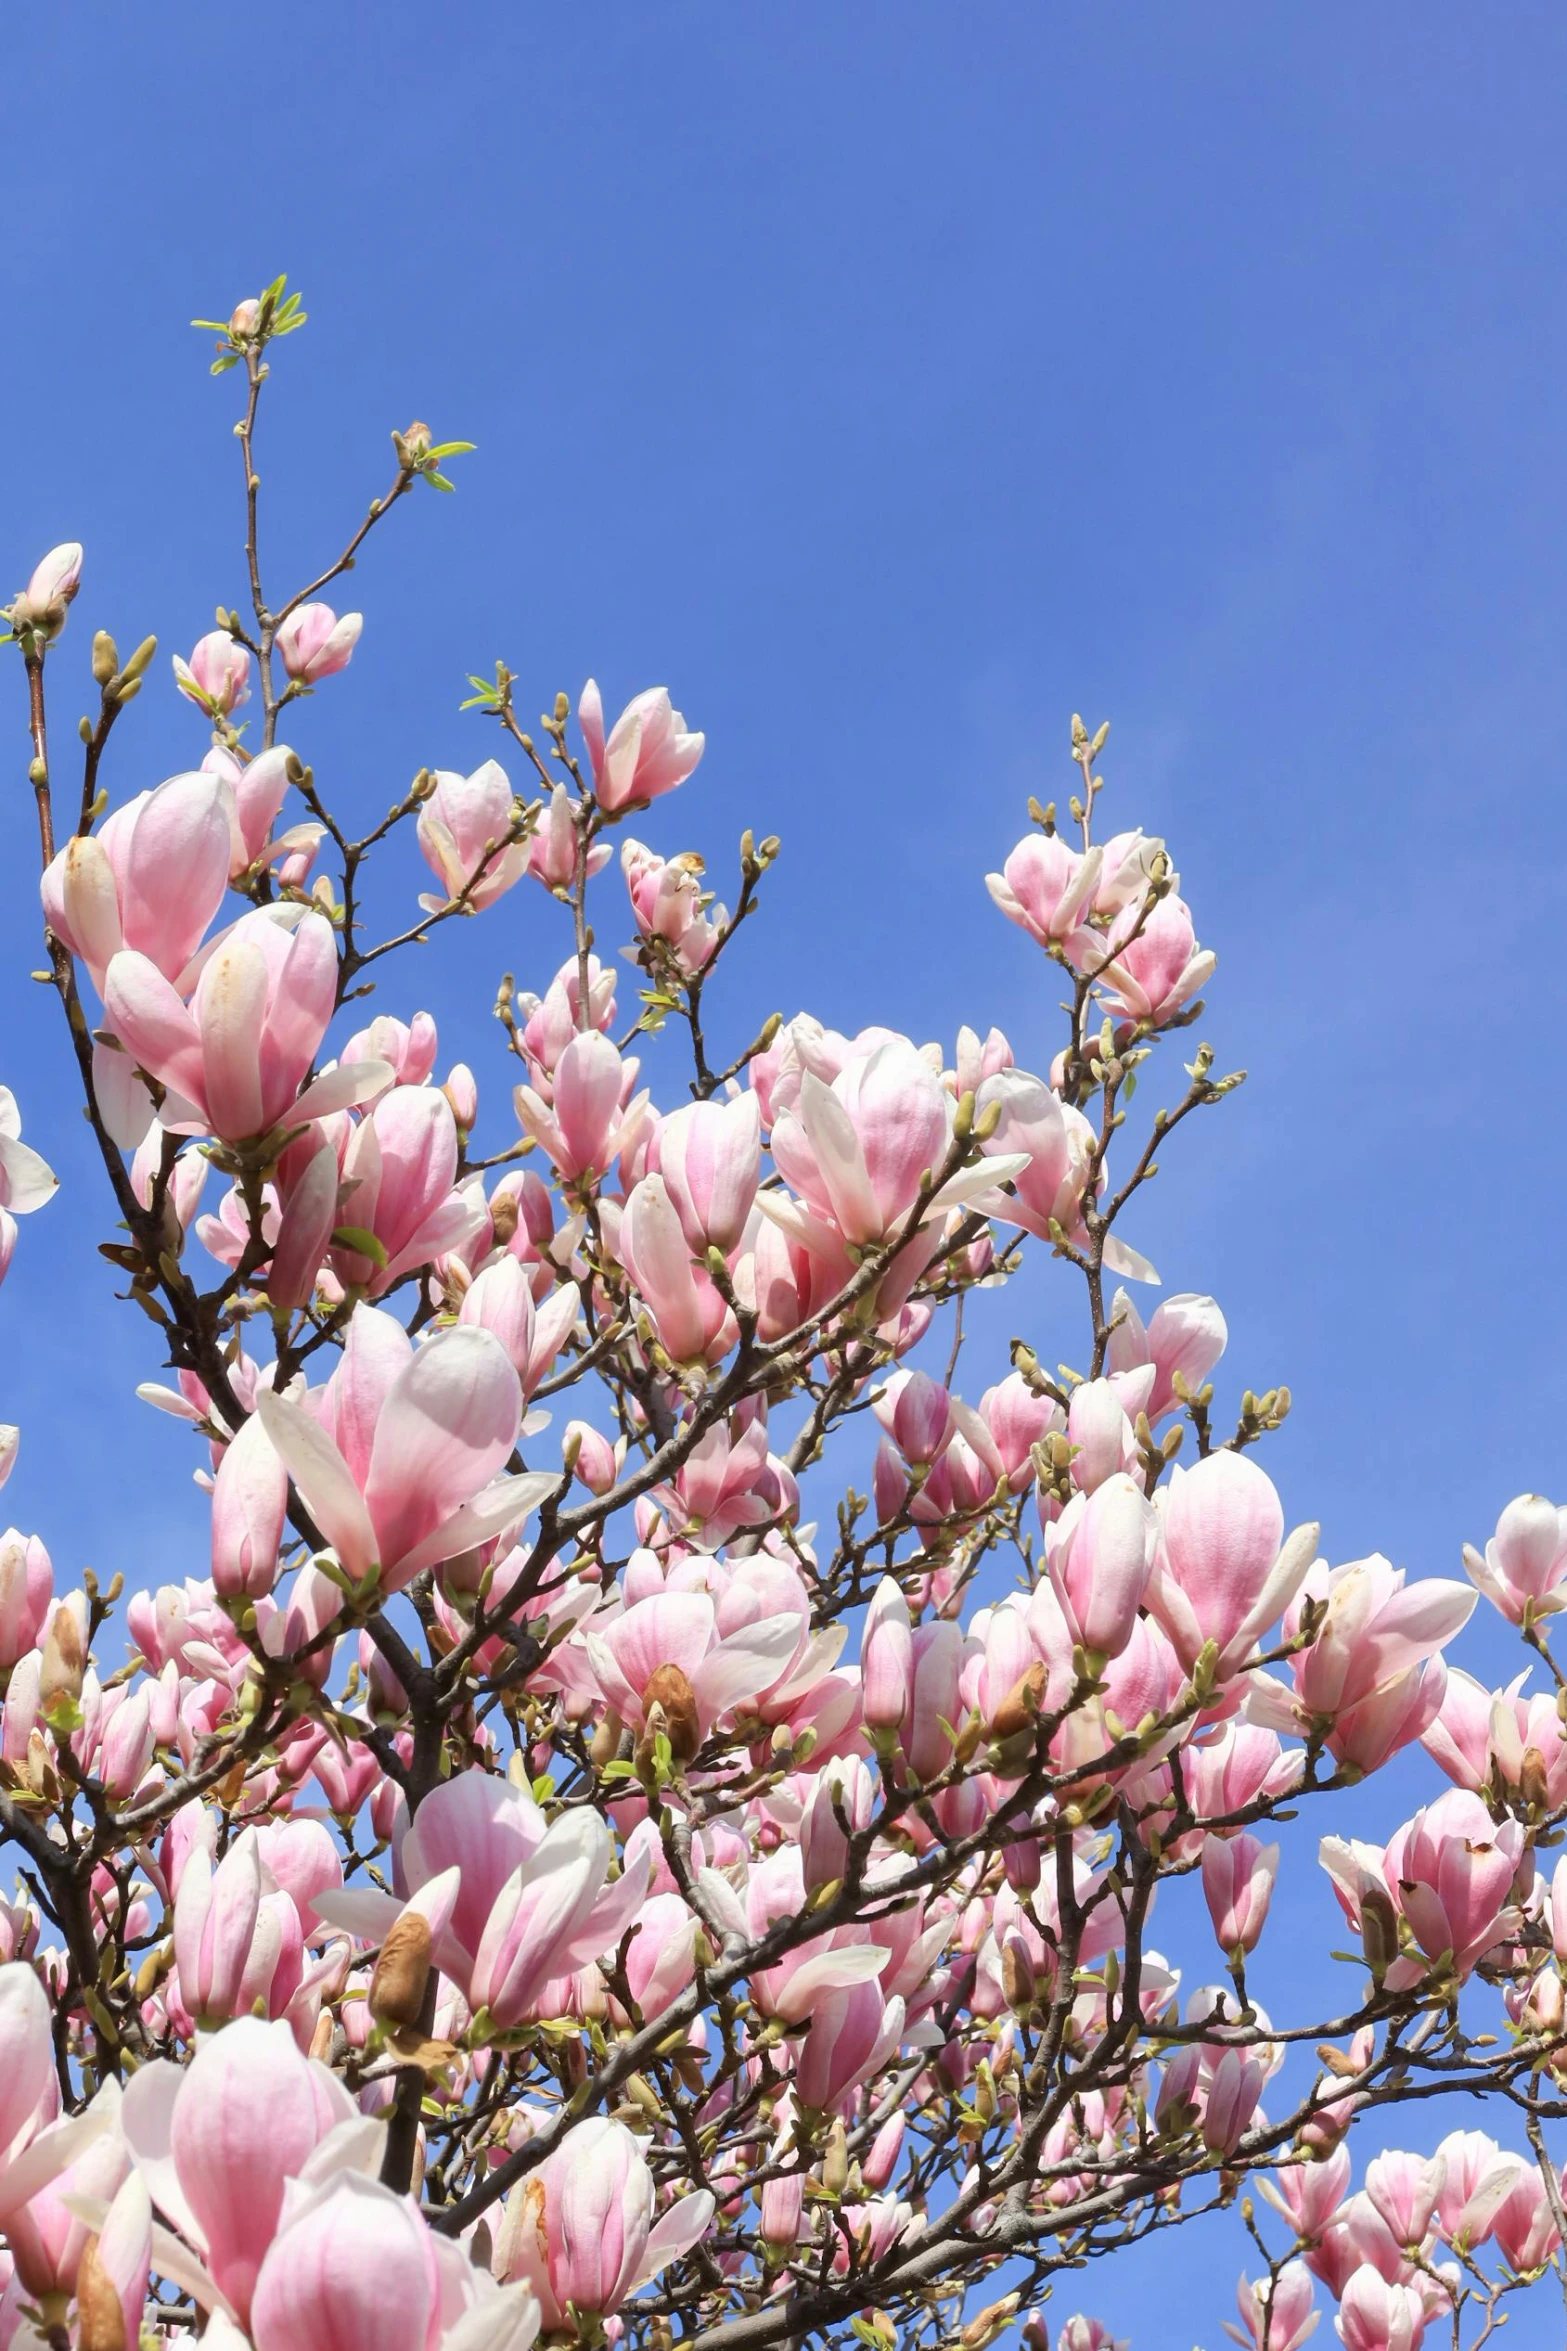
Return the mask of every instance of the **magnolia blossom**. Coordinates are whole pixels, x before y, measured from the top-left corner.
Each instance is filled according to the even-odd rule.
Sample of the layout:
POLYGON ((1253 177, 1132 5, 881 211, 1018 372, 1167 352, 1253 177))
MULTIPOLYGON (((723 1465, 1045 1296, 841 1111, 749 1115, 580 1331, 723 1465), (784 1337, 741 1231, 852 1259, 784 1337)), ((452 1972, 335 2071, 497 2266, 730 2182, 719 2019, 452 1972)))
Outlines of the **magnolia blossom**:
POLYGON ((125 948, 111 958, 105 978, 105 1007, 128 1054, 169 1093, 159 1115, 172 1131, 207 1132, 235 1145, 268 1136, 284 1123, 302 1125, 368 1098, 388 1082, 384 1063, 343 1064, 302 1089, 334 1008, 337 962, 331 927, 321 915, 309 914, 290 931, 259 910, 240 919, 216 945, 204 965, 189 1007, 148 956, 125 948))
POLYGON ((46 868, 40 886, 45 917, 52 932, 85 963, 101 995, 110 960, 124 947, 148 959, 167 980, 180 980, 224 898, 233 856, 233 834, 238 821, 233 787, 227 775, 204 770, 175 776, 112 811, 95 834, 74 834, 46 868))
POLYGON ((362 614, 352 613, 339 618, 332 608, 321 602, 309 602, 298 607, 277 627, 275 646, 288 677, 300 685, 311 685, 346 668, 362 630, 362 614))
POLYGON ((704 750, 705 736, 686 731, 682 714, 673 708, 666 688, 647 689, 629 704, 606 735, 600 694, 596 682, 590 678, 579 697, 578 716, 591 765, 595 798, 607 815, 638 808, 678 787, 695 770, 704 750))
POLYGON ((1567 1512, 1538 1495, 1522 1495, 1506 1506, 1483 1556, 1471 1545, 1464 1545, 1463 1562, 1472 1582, 1513 1624, 1550 1615, 1567 1604, 1567 1512))
POLYGON ((217 629, 203 636, 194 647, 188 662, 174 655, 173 668, 179 690, 215 718, 227 718, 249 699, 250 652, 225 630, 217 629))
MULTIPOLYGON (((611 1879, 612 1845, 605 1823, 589 1809, 566 1812, 549 1826, 529 1796, 500 1779, 469 1772, 433 1791, 402 1836, 397 1855, 399 1882, 412 1894, 439 1884, 442 1896, 433 1950, 438 1963, 460 1987, 470 2009, 486 2011, 497 2029, 508 2029, 527 2017, 549 1984, 615 1947, 637 1916, 647 1888, 646 1858, 611 1879)), ((403 1913, 398 1898, 366 1889, 322 1893, 316 1905, 320 1917, 370 1939, 380 1939, 403 1913)))
POLYGON ((82 544, 69 541, 53 548, 34 568, 26 588, 13 600, 8 616, 16 635, 29 631, 51 643, 63 630, 67 608, 79 589, 84 553, 82 544))
POLYGON ((713 2222, 714 2197, 704 2189, 676 2199, 657 2219, 653 2176, 631 2132, 619 2121, 597 2117, 577 2124, 510 2198, 496 2248, 499 2274, 525 2281, 537 2297, 545 2327, 559 2329, 569 2324, 568 2312, 610 2317, 636 2289, 699 2241, 713 2222))
POLYGON ((493 1333, 470 1325, 445 1330, 415 1350, 395 1320, 361 1305, 352 1319, 349 1350, 315 1411, 266 1389, 256 1396, 261 1423, 340 1566, 354 1582, 374 1575, 386 1590, 407 1583, 415 1573, 514 1527, 555 1483, 547 1473, 499 1476, 521 1428, 521 1397, 515 1369, 493 1333))
MULTIPOLYGON (((991 896, 1057 971, 1044 992, 951 1006, 938 1036, 718 1004, 731 928, 701 854, 612 836, 691 774, 704 747, 657 689, 608 726, 590 685, 577 772, 558 701, 530 807, 500 767, 428 772, 369 831, 288 748, 241 724, 252 624, 229 618, 178 670, 214 736, 201 767, 107 810, 124 734, 93 726, 81 818, 56 787, 42 907, 90 1149, 71 1153, 72 1242, 101 1256, 161 1363, 142 1449, 202 1500, 155 1512, 157 1567, 128 1597, 78 1558, 55 1486, 113 1475, 95 1405, 121 1354, 86 1365, 68 1443, 27 1451, 19 1525, 0 1532, 0 1807, 14 1878, 0 1883, 0 2347, 80 2351, 514 2351, 690 2342, 893 2346, 937 2333, 970 2350, 1122 2351, 1108 2319, 1021 2310, 1028 2280, 1241 2202, 1259 2248, 1229 2332, 1245 2351, 1299 2351, 1331 2304, 1347 2351, 1490 2333, 1561 2260, 1560 2117, 1567 2078, 1567 1744, 1552 1627, 1567 1585, 1567 1513, 1522 1494, 1458 1582, 1369 1557, 1330 1567, 1266 1442, 1287 1398, 1227 1393, 1221 1306, 1187 1291, 1140 1310, 1114 1280, 1157 1281, 1119 1228, 1196 1103, 1228 1091, 1175 1043, 1213 969, 1163 840, 1102 824, 1101 734, 1071 734, 1086 807, 1015 846, 991 896), (396 959, 454 947, 457 912, 489 923, 497 1049, 521 1062, 512 1133, 440 973, 413 995, 396 959), (1313 1840, 1350 1931, 1350 1977, 1258 1962, 1315 1915, 1298 1864, 1313 1840), (378 916, 365 884, 415 828, 434 883, 411 925, 378 916), (497 902, 525 872, 563 903, 548 953, 497 902), (1517 1658, 1456 1645, 1482 1599, 1517 1658)), ((346 663, 359 628, 285 583, 253 627, 285 706, 346 663)), ((47 557, 9 615, 36 694, 81 571, 74 545, 47 557)), ((266 368, 304 313, 281 279, 214 322, 218 367, 266 368)), ((54 1181, 0 1087, 0 1269, 54 1181)), ((394 435, 405 486, 456 448, 418 421, 394 435)), ((147 666, 93 641, 105 721, 147 666)), ((43 1343, 70 1351, 76 1276, 54 1284, 43 1343)), ((774 844, 743 856, 750 914, 774 844)), ((38 1335, 17 1328, 19 1396, 38 1335)))
POLYGON ((469 776, 446 770, 434 771, 431 788, 421 807, 417 828, 420 850, 443 887, 443 894, 421 896, 420 905, 429 913, 457 900, 477 912, 489 907, 527 871, 530 853, 527 843, 516 837, 518 806, 504 770, 493 760, 487 760, 469 776))
POLYGON ((40 1155, 21 1141, 21 1113, 10 1088, 0 1086, 0 1281, 4 1278, 16 1241, 15 1216, 31 1213, 48 1202, 58 1188, 58 1178, 40 1155))
POLYGON ((1238 2283, 1236 2297, 1241 2323, 1239 2327, 1226 2322, 1224 2332, 1251 2351, 1297 2351, 1315 2330, 1320 2314, 1315 2308, 1312 2275, 1301 2260, 1285 2263, 1276 2279, 1252 2281, 1243 2273, 1238 2283))

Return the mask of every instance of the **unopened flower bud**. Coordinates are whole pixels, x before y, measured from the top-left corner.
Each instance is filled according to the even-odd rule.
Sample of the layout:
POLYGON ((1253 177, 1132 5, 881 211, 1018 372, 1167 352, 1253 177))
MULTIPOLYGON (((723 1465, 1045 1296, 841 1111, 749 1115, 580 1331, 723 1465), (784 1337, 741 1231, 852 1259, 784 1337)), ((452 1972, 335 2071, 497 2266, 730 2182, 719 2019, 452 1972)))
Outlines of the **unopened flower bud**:
POLYGON ((471 1131, 477 1120, 478 1112, 477 1084, 472 1071, 464 1062, 454 1065, 441 1089, 450 1106, 459 1131, 465 1135, 471 1131))
POLYGON ((596 1727, 590 1745, 590 1757, 596 1768, 602 1768, 617 1758, 623 1735, 623 1726, 618 1715, 609 1710, 596 1727))
POLYGON ((35 568, 27 587, 12 606, 13 627, 19 632, 25 629, 50 643, 63 631, 67 608, 79 587, 84 548, 78 543, 68 541, 52 549, 35 568))
POLYGON ((846 2129, 842 2117, 835 2117, 829 2132, 822 2168, 823 2185, 831 2195, 842 2197, 848 2184, 849 2166, 846 2129))
POLYGON ((1519 1786, 1523 1802, 1531 1809, 1542 1812, 1549 1809, 1550 1802, 1546 1760, 1539 1747, 1531 1745, 1524 1749, 1520 1765, 1519 1786))
POLYGON ((1038 1715, 1046 1683, 1046 1669, 1043 1661, 1036 1659, 1019 1678, 997 1709, 989 1726, 989 1736, 996 1741, 1005 1740, 1029 1729, 1038 1715))
POLYGON ((1021 2298, 1016 2291, 983 2310, 961 2330, 960 2341, 965 2351, 981 2351, 999 2335, 1010 2321, 1021 2298))
POLYGON ((74 1705, 80 1698, 85 1676, 85 1656, 82 1636, 75 1612, 69 1605, 61 1605, 55 1610, 43 1647, 39 1689, 40 1710, 47 1716, 53 1707, 63 1701, 74 1705))
POLYGON ((644 1702, 649 1711, 655 1705, 661 1707, 672 1756, 679 1762, 691 1761, 701 1746, 701 1732, 694 1693, 684 1670, 671 1663, 657 1667, 646 1683, 644 1702))
POLYGON ((383 2026, 412 2028, 418 2024, 430 1970, 432 1943, 429 1921, 414 1910, 405 1910, 388 1930, 371 1977, 368 1997, 371 2014, 383 2026))
POLYGON ((124 2313, 120 2295, 102 2259, 97 2235, 88 2236, 81 2252, 76 2281, 76 2344, 79 2351, 127 2351, 124 2313))
POLYGON ((1008 1936, 1003 1948, 1001 1969, 1003 1991, 1009 2007, 1019 2016, 1025 2016, 1035 2004, 1036 1978, 1031 1956, 1021 1937, 1008 1936))
POLYGON ((1370 1886, 1363 1891, 1360 1901, 1363 1951, 1375 1985, 1380 1988, 1389 1967, 1398 1954, 1398 1919, 1391 1900, 1380 1887, 1370 1886))

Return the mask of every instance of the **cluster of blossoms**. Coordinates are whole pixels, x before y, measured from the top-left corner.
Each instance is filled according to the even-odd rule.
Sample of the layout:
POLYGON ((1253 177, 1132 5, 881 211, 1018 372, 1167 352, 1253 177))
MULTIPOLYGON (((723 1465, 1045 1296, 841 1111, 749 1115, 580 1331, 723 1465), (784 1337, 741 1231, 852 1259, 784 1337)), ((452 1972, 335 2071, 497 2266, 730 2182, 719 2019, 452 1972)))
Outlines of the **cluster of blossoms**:
MULTIPOLYGON (((0 1825, 17 1877, 0 1910, 0 2350, 524 2351, 533 2341, 759 2351, 816 2340, 977 2351, 1015 2331, 1035 2351, 1114 2351, 1109 2326, 1059 2309, 1066 2274, 1240 2198, 1256 2249, 1229 2333, 1259 2351, 1295 2351, 1330 2304, 1347 2351, 1484 2339, 1514 2294, 1561 2266, 1567 2214, 1546 2131, 1567 2115, 1565 1709, 1553 1690, 1487 1689, 1445 1658, 1483 1593, 1558 1682, 1546 1635, 1567 1594, 1567 1514, 1535 1496, 1510 1503, 1462 1581, 1323 1559, 1253 1454, 1290 1399, 1250 1391, 1221 1435, 1212 1380, 1229 1335, 1212 1297, 1145 1298, 1158 1276, 1120 1229, 1175 1127, 1232 1090, 1203 1044, 1140 1149, 1126 1133, 1132 1088, 1212 974, 1162 840, 1095 834, 1102 735, 1074 726, 1070 822, 1045 808, 989 887, 1065 997, 1063 1040, 1032 1074, 998 1028, 940 1044, 774 1016, 715 1068, 704 993, 779 848, 745 836, 732 913, 705 888, 703 859, 609 837, 690 779, 705 746, 659 689, 607 724, 596 685, 523 732, 505 666, 476 695, 526 769, 421 770, 389 814, 358 836, 278 732, 287 706, 348 666, 361 624, 322 603, 370 528, 290 603, 227 619, 174 671, 214 734, 199 766, 106 809, 100 763, 153 658, 96 636, 79 822, 58 841, 44 689, 82 572, 79 547, 49 555, 8 614, 28 678, 47 946, 121 1237, 103 1245, 158 1334, 168 1374, 145 1385, 210 1496, 210 1554, 154 1592, 61 1588, 40 1535, 0 1537, 0 1825), (1247 1988, 1293 1819, 1419 1745, 1450 1783, 1380 1846, 1328 1834, 1319 1853, 1356 1949, 1307 2022, 1274 2023, 1247 1988), (371 966, 503 900, 566 950, 542 994, 502 982, 498 1047, 521 1071, 494 1110, 425 1011, 346 1018, 371 966), (1086 1304, 1078 1363, 1051 1373, 1022 1341, 998 1376, 967 1378, 963 1300, 1009 1280, 1032 1242, 1086 1304), (1382 2108, 1489 2092, 1518 2144, 1458 2127, 1427 2156, 1384 2149, 1382 2108), (367 868, 410 839, 435 881, 405 929, 369 936, 367 868), (1207 1921, 1179 1960, 1149 1940, 1157 1893, 1189 1877, 1207 1921), (624 888, 637 1002, 597 951, 624 888), (819 1516, 823 1453, 842 1434, 860 1476, 819 1516), (1374 2152, 1352 2194, 1351 2128, 1374 2152)), ((218 366, 245 368, 247 482, 266 347, 300 321, 280 281, 222 327, 218 366)), ((54 1184, 0 1094, 0 1256, 54 1184)), ((372 523, 455 452, 414 425, 372 523)))

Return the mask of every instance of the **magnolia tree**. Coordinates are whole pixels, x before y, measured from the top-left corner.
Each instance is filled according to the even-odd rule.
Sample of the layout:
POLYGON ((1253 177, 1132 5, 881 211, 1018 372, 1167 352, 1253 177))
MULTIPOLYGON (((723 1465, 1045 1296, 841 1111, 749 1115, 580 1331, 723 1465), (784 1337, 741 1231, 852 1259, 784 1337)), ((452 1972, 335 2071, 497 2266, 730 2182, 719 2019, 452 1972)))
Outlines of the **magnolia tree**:
MULTIPOLYGON (((705 748, 658 688, 608 722, 595 684, 524 731, 506 666, 475 687, 507 762, 419 772, 383 816, 351 819, 308 762, 310 695, 349 666, 361 621, 325 603, 391 510, 466 447, 408 427, 390 486, 320 577, 281 598, 261 565, 255 428, 273 344, 304 322, 281 280, 222 325, 215 371, 239 378, 248 599, 173 666, 200 764, 149 789, 110 789, 110 739, 155 656, 92 637, 96 711, 60 755, 56 680, 78 705, 80 547, 48 554, 8 614, 28 698, 45 954, 105 1191, 73 1205, 147 1321, 150 1402, 210 1498, 210 1547, 158 1591, 57 1585, 43 1535, 0 1540, 0 1815, 15 1891, 0 1907, 0 2345, 282 2351, 521 2351, 532 2342, 776 2351, 812 2343, 1097 2351, 1115 2341, 1116 2252, 1232 2205, 1253 2240, 1230 2334, 1257 2351, 1295 2351, 1327 2311, 1349 2351, 1479 2345, 1562 2262, 1567 2220, 1549 2129, 1567 2117, 1567 1861, 1548 1874, 1567 1806, 1566 1702, 1548 1631, 1567 1590, 1567 1512, 1521 1496, 1458 1581, 1320 1558, 1314 1525, 1289 1529, 1257 1451, 1289 1393, 1215 1395, 1225 1318, 1209 1296, 1166 1296, 1122 1229, 1178 1129, 1233 1088, 1204 1043, 1146 1113, 1212 972, 1163 842, 1100 824, 1099 734, 1073 723, 1070 813, 1040 807, 989 892, 1038 947, 1040 991, 1065 999, 1055 1059, 1032 1075, 997 1028, 928 1044, 803 1013, 715 1046, 714 983, 779 847, 744 836, 732 912, 705 887, 703 858, 634 839, 705 748), (445 1051, 398 951, 480 918, 536 984, 500 983, 493 1057, 520 1064, 509 1101, 445 1051), (1286 1845, 1296 1872, 1327 1871, 1347 1923, 1305 2016, 1267 2016, 1247 1985, 1286 1845), (1024 1343, 982 1368, 963 1349, 965 1299, 1010 1280, 1032 1247, 1079 1316, 1066 1367, 1024 1343), (1434 1766, 1430 1800, 1381 1848, 1332 1835, 1336 1796, 1418 1742, 1434 1766), (1443 1657, 1483 1595, 1533 1654, 1499 1693, 1443 1657), (661 1034, 662 1108, 639 1083, 638 1039, 661 1034), (1174 1909, 1179 1949, 1156 1942, 1160 1887, 1190 1877, 1174 1909)), ((0 1247, 54 1189, 0 1095, 0 1247)))

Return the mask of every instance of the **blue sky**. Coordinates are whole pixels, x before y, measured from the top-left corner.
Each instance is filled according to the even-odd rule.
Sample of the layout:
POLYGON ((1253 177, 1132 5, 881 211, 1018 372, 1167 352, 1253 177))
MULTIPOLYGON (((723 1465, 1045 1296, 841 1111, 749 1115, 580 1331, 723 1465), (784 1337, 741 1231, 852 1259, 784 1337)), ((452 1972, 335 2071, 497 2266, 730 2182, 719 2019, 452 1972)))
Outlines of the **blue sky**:
MULTIPOLYGON (((611 703, 662 680, 710 742, 698 779, 642 829, 721 864, 746 823, 784 836, 770 919, 735 957, 734 1043, 771 1007, 940 1035, 999 1020, 1028 1061, 1052 1049, 1049 967, 989 909, 981 880, 1021 832, 1026 795, 1064 792, 1067 716, 1111 717, 1109 813, 1167 835, 1218 972, 1202 1032, 1251 1082, 1169 1160, 1133 1231, 1176 1288, 1213 1289, 1231 1318, 1233 1382, 1293 1385, 1297 1413, 1269 1458, 1292 1518, 1319 1516, 1334 1559, 1381 1548, 1417 1572, 1445 1572, 1520 1488, 1562 1492, 1560 1298, 1564 530, 1563 18, 1545 7, 955 9, 909 0, 834 8, 289 6, 259 26, 212 11, 34 13, 10 29, 0 111, 13 202, 0 267, 10 354, 3 561, 10 584, 59 538, 88 542, 88 579, 67 640, 84 688, 89 629, 161 636, 158 671, 118 735, 109 784, 119 798, 198 758, 203 741, 165 669, 242 589, 233 395, 186 324, 289 270, 312 320, 279 355, 261 456, 274 574, 291 585, 334 547, 390 473, 388 430, 416 415, 479 444, 454 499, 413 501, 353 583, 368 625, 351 673, 309 704, 295 739, 350 809, 380 810, 421 764, 471 767, 493 744, 459 703, 465 671, 508 658, 529 708, 596 671, 611 703)), ((0 1068, 65 1190, 25 1232, 0 1308, 0 1414, 25 1430, 6 1508, 49 1540, 60 1570, 161 1578, 201 1564, 202 1514, 176 1433, 128 1399, 154 1368, 150 1325, 107 1303, 101 1198, 63 1082, 54 1004, 26 976, 39 958, 20 675, 0 674, 15 786, 0 876, 0 1068)), ((520 891, 380 1002, 432 1005, 499 1110, 508 1075, 485 1007, 502 967, 543 980, 565 951, 553 908, 520 891)), ((1193 2241, 1098 2295, 1143 2351, 1164 2343, 1172 2271, 1219 2305, 1206 2250, 1193 2241)), ((1051 1357, 1074 1353, 1065 1291, 1045 1282, 1005 1314, 1051 1357)), ((83 705, 58 688, 57 743, 83 705)), ((1277 2006, 1304 1987, 1281 1954, 1277 2006)), ((1400 1790, 1367 1800, 1385 1832, 1400 1790)))

